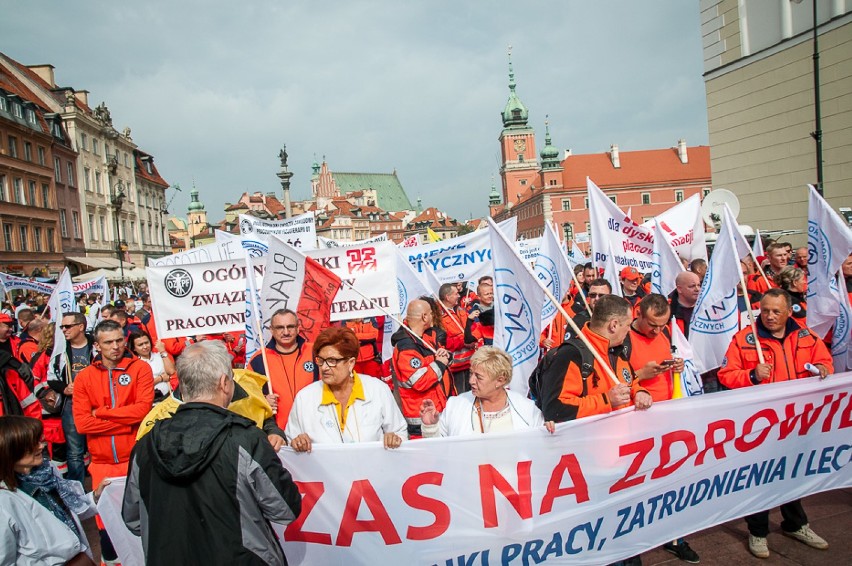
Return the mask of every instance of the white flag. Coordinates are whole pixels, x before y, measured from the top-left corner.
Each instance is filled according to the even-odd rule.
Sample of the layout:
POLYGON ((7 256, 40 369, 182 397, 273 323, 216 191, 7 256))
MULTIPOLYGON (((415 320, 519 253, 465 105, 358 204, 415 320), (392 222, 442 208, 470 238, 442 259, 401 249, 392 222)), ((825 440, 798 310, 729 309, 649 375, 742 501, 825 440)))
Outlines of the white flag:
POLYGON ((749 254, 751 250, 739 231, 736 221, 726 205, 719 235, 714 249, 689 326, 690 332, 689 340, 695 353, 695 365, 700 374, 721 366, 726 351, 732 338, 738 330, 739 315, 736 288, 740 280, 741 271, 739 260, 749 254))
MULTIPOLYGON (((246 276, 246 289, 245 326, 246 348, 245 358, 247 361, 251 360, 255 353, 263 348, 265 344, 271 336, 267 330, 265 337, 260 315, 261 295, 258 290, 257 285, 256 278, 251 276, 246 276)), ((251 274, 255 272, 253 257, 249 254, 245 254, 244 258, 246 263, 246 273, 251 274)))
POLYGON ((576 264, 582 263, 585 264, 587 259, 581 248, 575 240, 572 240, 572 248, 569 260, 576 264))
POLYGON ((687 340, 674 318, 672 318, 671 325, 671 342, 676 356, 684 360, 684 368, 680 375, 681 383, 681 390, 684 397, 699 395, 703 394, 703 383, 695 365, 694 357, 694 352, 692 346, 687 340))
POLYGON ((620 268, 616 262, 614 253, 612 249, 611 241, 607 241, 607 253, 604 270, 603 278, 609 282, 612 289, 612 294, 623 298, 623 293, 620 280, 620 268))
MULTIPOLYGON (((707 253, 704 221, 701 215, 701 204, 700 197, 696 194, 656 216, 654 220, 658 221, 666 232, 670 234, 670 243, 678 255, 690 261, 699 258, 707 260, 707 253)), ((649 228, 653 228, 651 220, 642 224, 649 228)))
POLYGON ((758 257, 766 255, 765 254, 759 230, 756 230, 752 247, 752 253, 756 262, 758 257))
POLYGON ((512 243, 490 218, 485 218, 489 224, 489 235, 494 267, 494 291, 495 319, 494 346, 505 350, 512 360, 513 374, 510 389, 522 395, 526 395, 528 391, 528 379, 538 362, 541 327, 541 313, 544 301, 544 294, 531 269, 518 255, 512 243))
POLYGON ((654 220, 654 241, 652 254, 654 263, 651 278, 651 284, 652 292, 667 296, 676 288, 675 279, 684 269, 683 265, 669 242, 667 235, 659 222, 654 220))
POLYGON ((303 251, 316 249, 316 230, 314 216, 314 212, 311 211, 288 219, 271 221, 263 220, 253 216, 244 214, 239 214, 239 221, 240 231, 243 238, 243 247, 250 251, 257 242, 267 242, 271 235, 276 235, 280 237, 290 245, 303 251))
MULTIPOLYGON (((430 291, 430 285, 426 283, 426 274, 429 270, 424 270, 423 274, 419 274, 413 266, 408 261, 405 251, 401 248, 396 248, 397 284, 399 295, 399 312, 403 318, 409 303, 421 296, 430 296, 437 293, 437 289, 430 291)), ((399 325, 395 325, 394 332, 398 326, 399 325)), ((430 277, 434 278, 434 274, 430 277)))
MULTIPOLYGON (((571 268, 551 224, 546 224, 540 251, 537 257, 534 269, 535 274, 544 286, 548 288, 556 299, 561 300, 567 292, 572 279, 571 268)), ((558 312, 557 306, 547 298, 541 312, 541 328, 546 327, 556 316, 558 312)))
POLYGON ((835 283, 835 277, 842 263, 852 252, 852 230, 818 193, 813 186, 809 185, 808 249, 807 326, 823 338, 831 328, 840 312, 839 295, 835 295, 831 290, 835 283))
POLYGON ((849 296, 845 284, 845 279, 842 273, 838 273, 837 282, 838 287, 834 290, 837 294, 840 306, 840 312, 835 323, 831 349, 834 365, 835 373, 840 373, 846 371, 852 370, 852 305, 850 305, 849 296))
MULTIPOLYGON (((66 341, 60 325, 64 314, 78 311, 74 293, 72 279, 69 271, 66 267, 62 273, 53 292, 48 301, 50 316, 50 321, 55 323, 53 352, 48 366, 49 372, 53 372, 55 358, 66 351, 66 341)), ((60 375, 53 375, 48 379, 59 380, 64 380, 64 366, 59 368, 60 375)))

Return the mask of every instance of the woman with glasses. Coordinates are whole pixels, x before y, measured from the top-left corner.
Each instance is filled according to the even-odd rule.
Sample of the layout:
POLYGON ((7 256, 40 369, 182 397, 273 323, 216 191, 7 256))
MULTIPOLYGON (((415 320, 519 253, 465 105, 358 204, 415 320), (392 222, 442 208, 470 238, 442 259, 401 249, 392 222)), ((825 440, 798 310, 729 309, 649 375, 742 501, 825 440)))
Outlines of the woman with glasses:
POLYGON ((444 413, 438 413, 432 400, 424 400, 420 409, 423 437, 471 435, 513 431, 545 426, 552 433, 556 426, 551 422, 545 423, 542 414, 533 401, 507 388, 512 376, 512 363, 509 355, 494 346, 483 346, 471 356, 470 391, 449 398, 444 413))
POLYGON ((0 529, 0 564, 40 565, 93 564, 85 532, 80 521, 97 513, 95 503, 107 482, 102 483, 93 494, 85 494, 80 483, 62 479, 44 458, 43 426, 38 419, 20 416, 0 417, 0 507, 3 511, 0 529))
POLYGON ((349 328, 331 327, 320 333, 313 345, 314 360, 321 380, 309 385, 297 392, 285 431, 290 446, 297 452, 310 452, 314 443, 351 443, 377 441, 381 440, 386 448, 397 448, 408 436, 406 423, 387 385, 374 377, 357 374, 354 369, 359 349, 359 340, 349 328))

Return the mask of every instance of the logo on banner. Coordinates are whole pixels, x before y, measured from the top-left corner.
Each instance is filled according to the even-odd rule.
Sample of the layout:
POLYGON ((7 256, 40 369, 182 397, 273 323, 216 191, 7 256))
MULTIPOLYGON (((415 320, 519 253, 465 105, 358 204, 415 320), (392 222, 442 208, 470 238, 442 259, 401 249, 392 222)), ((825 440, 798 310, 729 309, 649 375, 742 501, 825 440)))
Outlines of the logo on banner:
POLYGON ((240 220, 240 230, 241 234, 249 234, 253 232, 253 226, 250 220, 246 219, 240 220))
POLYGON ((165 283, 166 289, 173 297, 180 298, 187 296, 191 291, 193 287, 193 280, 189 272, 181 268, 170 271, 165 278, 165 283))
POLYGON ((738 308, 735 286, 729 294, 714 304, 706 304, 706 297, 712 287, 712 274, 709 270, 702 285, 701 294, 696 304, 696 308, 694 312, 691 324, 691 331, 704 334, 725 334, 736 330, 738 323, 738 308))
POLYGON ((375 255, 375 248, 369 247, 365 248, 348 250, 346 253, 348 260, 347 266, 349 274, 358 272, 363 273, 369 271, 377 271, 377 261, 375 255))
MULTIPOLYGON (((534 316, 540 316, 540 313, 533 313, 529 304, 518 285, 503 282, 497 285, 495 296, 500 297, 501 305, 500 311, 503 322, 503 330, 509 334, 506 344, 506 351, 513 360, 513 366, 519 365, 530 358, 539 354, 538 337, 534 332, 534 316)), ((495 281, 515 280, 514 271, 504 268, 495 269, 495 281), (503 276, 497 275, 502 272, 508 275, 503 276)))
POLYGON ((399 300, 399 304, 400 312, 404 312, 407 306, 408 300, 408 296, 407 289, 401 280, 397 277, 397 284, 399 300))
POLYGON ((74 297, 73 292, 65 291, 61 291, 58 296, 58 300, 61 311, 64 313, 70 312, 76 310, 74 307, 74 297))
POLYGON ((247 251, 252 258, 257 258, 261 257, 268 252, 268 247, 265 243, 255 240, 246 240, 244 239, 242 243, 243 248, 247 251))
MULTIPOLYGON (((555 262, 551 259, 539 254, 534 268, 537 278, 544 283, 549 291, 559 300, 562 298, 556 295, 561 294, 561 285, 559 279, 559 274, 555 262)), ((549 298, 545 303, 542 310, 542 318, 547 318, 554 315, 557 310, 557 308, 549 298)))
POLYGON ((124 386, 126 386, 130 384, 131 380, 131 378, 129 374, 125 373, 119 376, 118 381, 119 385, 124 386))

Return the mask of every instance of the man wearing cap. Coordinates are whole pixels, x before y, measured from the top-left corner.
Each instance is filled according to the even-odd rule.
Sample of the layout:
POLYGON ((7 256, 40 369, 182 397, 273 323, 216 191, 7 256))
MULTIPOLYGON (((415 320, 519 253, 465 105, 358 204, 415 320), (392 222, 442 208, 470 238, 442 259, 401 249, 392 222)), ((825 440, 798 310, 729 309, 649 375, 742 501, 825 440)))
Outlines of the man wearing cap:
MULTIPOLYGON (((586 295, 589 308, 592 312, 591 315, 585 307, 572 319, 580 331, 589 322, 594 312, 597 302, 601 297, 612 294, 611 284, 606 280, 599 277, 599 279, 589 280, 589 287, 586 295)), ((573 329, 569 327, 565 333, 565 342, 575 336, 573 329)))
POLYGON ((624 267, 620 273, 620 278, 622 285, 622 292, 623 296, 631 305, 631 307, 635 307, 638 302, 646 295, 645 291, 641 287, 643 276, 640 272, 633 267, 624 267))

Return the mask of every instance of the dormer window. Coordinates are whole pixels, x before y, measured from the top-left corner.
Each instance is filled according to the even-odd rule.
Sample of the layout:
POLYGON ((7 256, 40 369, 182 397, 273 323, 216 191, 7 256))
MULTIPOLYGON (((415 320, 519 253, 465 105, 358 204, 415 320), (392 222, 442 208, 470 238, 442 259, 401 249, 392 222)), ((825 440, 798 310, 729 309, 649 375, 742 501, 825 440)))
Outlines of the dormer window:
POLYGON ((7 112, 8 112, 8 104, 6 99, 2 96, 0 96, 0 111, 7 112))
POLYGON ((36 123, 36 115, 33 109, 27 109, 26 113, 28 122, 34 124, 36 123))
POLYGON ((18 103, 13 103, 13 114, 18 118, 23 118, 22 109, 21 105, 18 103))

